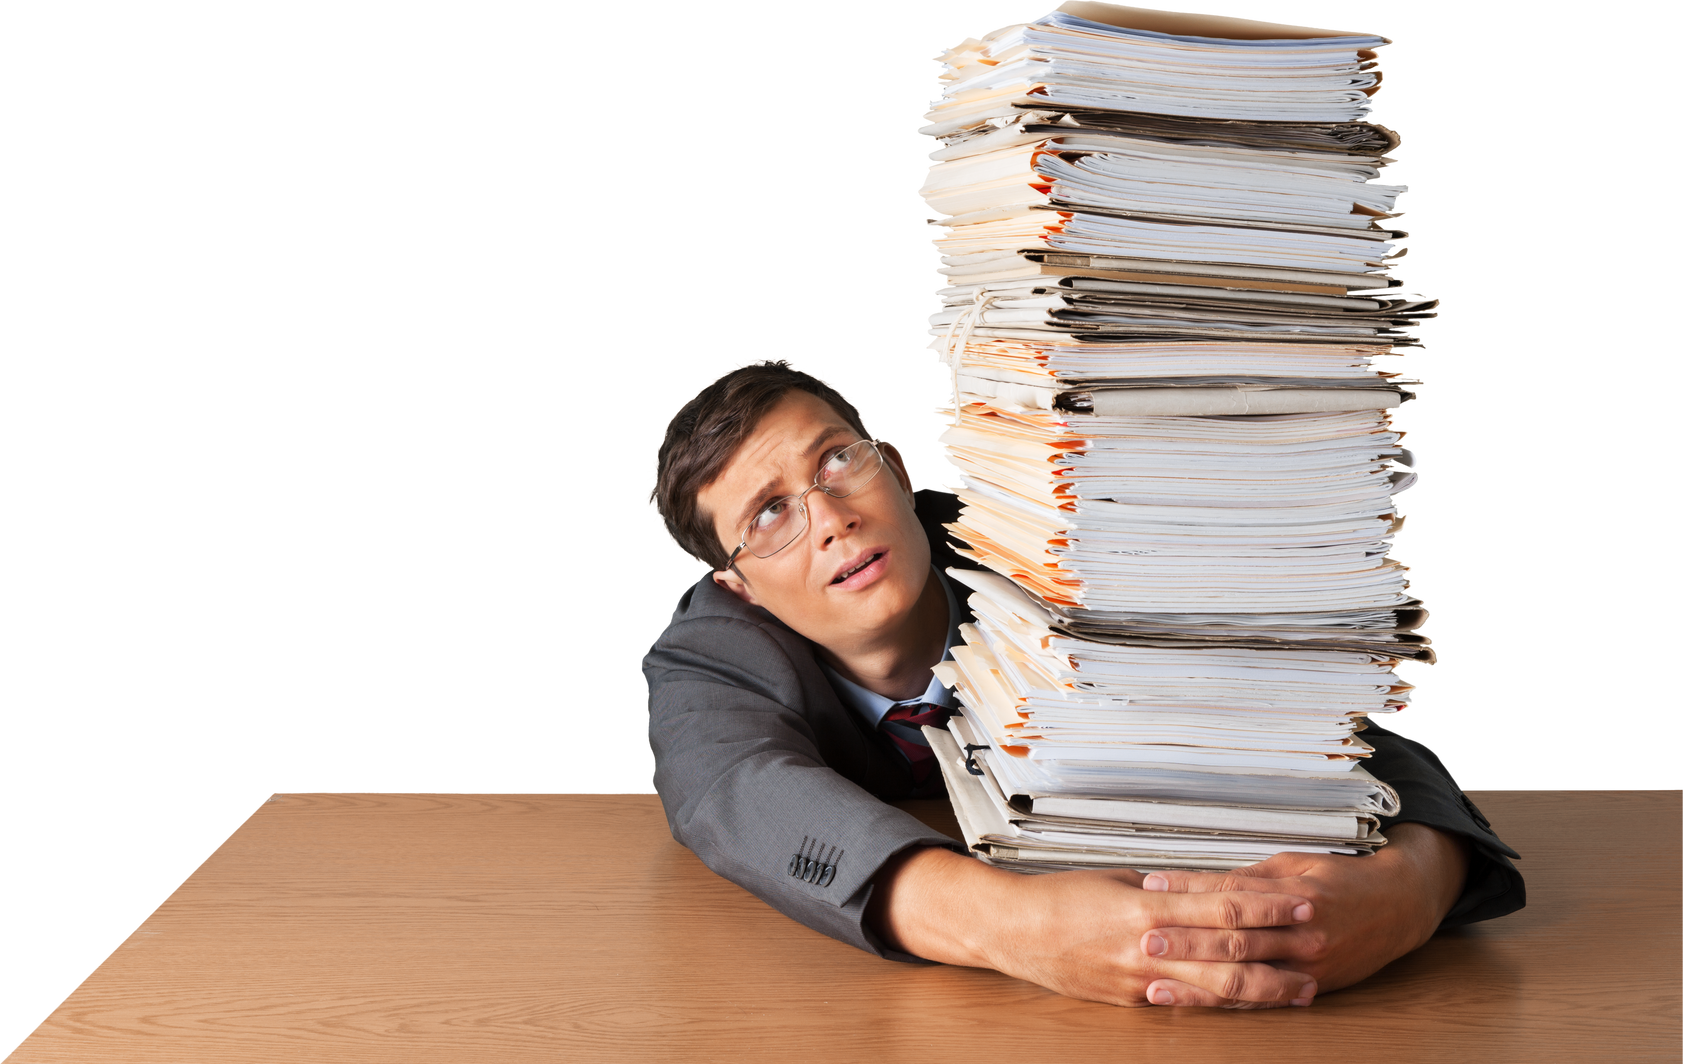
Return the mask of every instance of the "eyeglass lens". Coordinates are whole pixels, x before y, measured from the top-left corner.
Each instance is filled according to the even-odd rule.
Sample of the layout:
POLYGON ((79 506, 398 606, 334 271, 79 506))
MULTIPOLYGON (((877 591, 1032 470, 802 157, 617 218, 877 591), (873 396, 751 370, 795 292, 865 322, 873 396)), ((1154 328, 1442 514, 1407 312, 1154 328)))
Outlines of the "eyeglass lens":
POLYGON ((808 523, 803 497, 815 487, 835 498, 846 497, 868 484, 882 468, 882 458, 873 441, 864 440, 848 446, 832 455, 819 470, 812 485, 799 494, 776 499, 760 510, 750 525, 744 537, 746 548, 757 557, 766 558, 785 548, 803 533, 808 523))

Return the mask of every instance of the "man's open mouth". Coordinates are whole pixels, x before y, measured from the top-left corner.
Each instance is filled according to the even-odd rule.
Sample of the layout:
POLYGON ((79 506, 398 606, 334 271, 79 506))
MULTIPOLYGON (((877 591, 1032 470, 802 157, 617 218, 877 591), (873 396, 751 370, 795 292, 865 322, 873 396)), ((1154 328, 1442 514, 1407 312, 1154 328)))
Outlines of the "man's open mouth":
POLYGON ((833 584, 839 584, 858 572, 864 569, 883 556, 883 551, 868 555, 852 567, 841 572, 830 582, 833 584))

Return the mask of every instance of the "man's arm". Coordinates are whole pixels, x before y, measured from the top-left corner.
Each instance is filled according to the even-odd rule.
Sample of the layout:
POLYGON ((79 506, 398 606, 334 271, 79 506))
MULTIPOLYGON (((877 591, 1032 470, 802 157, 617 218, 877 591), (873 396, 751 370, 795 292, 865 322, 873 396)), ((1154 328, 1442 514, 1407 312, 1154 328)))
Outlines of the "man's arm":
POLYGON ((1399 824, 1417 823, 1458 837, 1466 842, 1467 869, 1462 889, 1440 926, 1454 927, 1499 917, 1524 907, 1526 900, 1524 879, 1511 861, 1520 855, 1498 837, 1481 811, 1473 804, 1435 754, 1425 746, 1371 723, 1361 735, 1374 749, 1368 771, 1398 790, 1402 808, 1398 817, 1382 819, 1381 830, 1391 837, 1399 824))
MULTIPOLYGON (((791 655, 799 653, 799 636, 745 619, 712 615, 673 623, 644 660, 650 692, 650 740, 656 759, 655 780, 674 838, 695 852, 709 867, 797 921, 868 952, 895 957, 863 922, 872 878, 885 861, 909 847, 955 845, 908 814, 888 805, 826 765, 821 747, 847 739, 846 731, 821 738, 822 723, 809 719, 805 710, 811 700, 803 685, 822 676, 804 677, 791 655)), ((846 719, 830 723, 852 729, 846 719)))
POLYGON ((1246 889, 1227 894, 1146 892, 1139 873, 1122 870, 1026 875, 994 868, 947 850, 923 849, 901 854, 879 871, 867 916, 886 941, 907 953, 947 963, 992 968, 1072 997, 1124 1005, 1169 1004, 1165 988, 1174 987, 1185 1003, 1247 1008, 1310 1004, 1316 992, 1315 978, 1266 964, 1151 957, 1141 951, 1142 936, 1150 928, 1170 925, 1231 929, 1277 928, 1311 921, 1315 909, 1301 897, 1246 889))

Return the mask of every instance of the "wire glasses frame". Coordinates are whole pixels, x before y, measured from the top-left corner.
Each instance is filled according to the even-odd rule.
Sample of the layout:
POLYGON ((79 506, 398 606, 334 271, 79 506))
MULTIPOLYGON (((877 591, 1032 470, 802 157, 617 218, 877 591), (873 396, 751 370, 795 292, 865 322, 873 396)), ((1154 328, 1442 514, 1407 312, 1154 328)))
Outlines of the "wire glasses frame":
POLYGON ((743 532, 742 540, 731 553, 725 568, 732 568, 738 555, 745 549, 756 557, 769 558, 791 544, 803 534, 809 523, 804 497, 815 488, 834 498, 844 498, 868 485, 881 470, 884 463, 878 447, 880 440, 862 440, 843 448, 826 460, 814 477, 813 483, 801 492, 773 500, 760 509, 743 532))

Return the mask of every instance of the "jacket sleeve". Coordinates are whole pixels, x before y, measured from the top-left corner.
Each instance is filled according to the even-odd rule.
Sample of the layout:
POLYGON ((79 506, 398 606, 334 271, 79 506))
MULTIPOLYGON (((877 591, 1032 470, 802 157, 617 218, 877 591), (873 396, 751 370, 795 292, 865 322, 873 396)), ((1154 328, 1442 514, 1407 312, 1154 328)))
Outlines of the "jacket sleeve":
POLYGON ((1402 802, 1399 816, 1381 819, 1381 831, 1396 823, 1415 822, 1464 836, 1472 846, 1466 881, 1461 896, 1439 926, 1449 928, 1504 916, 1525 906, 1526 899, 1524 881, 1510 859, 1520 856, 1494 834, 1489 821, 1457 785, 1449 772, 1427 747, 1370 723, 1360 737, 1375 748, 1367 769, 1397 790, 1402 802))
POLYGON ((931 844, 955 849, 957 844, 826 766, 788 641, 799 637, 752 621, 715 615, 673 622, 643 661, 650 692, 650 740, 656 760, 655 782, 674 838, 695 852, 708 867, 802 924, 876 955, 902 960, 917 959, 885 947, 863 921, 873 876, 888 858, 909 847, 931 844))

